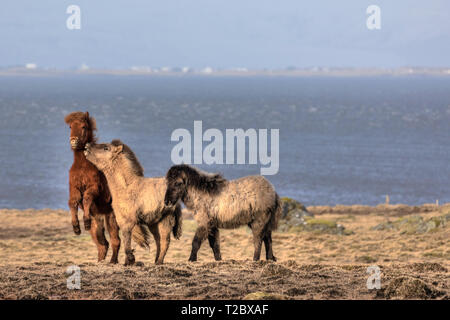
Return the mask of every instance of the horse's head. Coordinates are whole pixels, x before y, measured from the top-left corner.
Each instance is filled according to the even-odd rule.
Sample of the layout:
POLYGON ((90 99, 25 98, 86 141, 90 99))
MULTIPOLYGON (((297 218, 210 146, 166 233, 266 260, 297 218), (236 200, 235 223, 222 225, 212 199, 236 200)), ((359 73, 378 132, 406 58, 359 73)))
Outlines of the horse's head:
POLYGON ((118 173, 120 172, 129 176, 130 175, 144 177, 144 171, 135 154, 128 146, 119 140, 114 140, 110 143, 98 144, 86 144, 84 153, 87 160, 94 164, 100 171, 111 170, 118 173))
POLYGON ((167 187, 165 195, 164 200, 165 205, 170 206, 175 205, 180 199, 182 200, 186 196, 187 190, 187 175, 180 165, 175 165, 170 168, 166 175, 166 179, 167 187))
POLYGON ((116 144, 114 140, 113 143, 95 144, 92 145, 88 142, 85 147, 84 154, 87 160, 94 164, 99 170, 104 170, 109 167, 110 167, 114 159, 123 151, 124 145, 121 143, 117 143, 116 144))
POLYGON ((73 150, 83 150, 86 144, 95 141, 95 136, 94 132, 96 129, 96 122, 94 118, 89 116, 89 112, 73 112, 65 117, 65 122, 69 125, 71 130, 70 137, 70 145, 73 150))
POLYGON ((175 205, 180 200, 184 202, 186 196, 189 190, 195 189, 196 191, 211 195, 217 194, 221 192, 226 180, 221 174, 205 172, 186 164, 178 164, 180 165, 175 165, 170 168, 166 175, 167 190, 165 196, 165 205, 175 205))

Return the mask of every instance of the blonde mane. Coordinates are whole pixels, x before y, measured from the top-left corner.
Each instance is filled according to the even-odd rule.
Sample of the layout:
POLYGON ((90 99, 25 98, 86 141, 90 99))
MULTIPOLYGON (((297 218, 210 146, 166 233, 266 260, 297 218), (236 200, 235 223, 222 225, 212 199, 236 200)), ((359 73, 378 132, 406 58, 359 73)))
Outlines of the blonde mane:
POLYGON ((119 140, 113 140, 111 143, 112 145, 117 146, 122 145, 123 147, 123 158, 127 160, 133 173, 134 174, 138 176, 144 176, 144 170, 133 151, 127 145, 123 143, 119 140))

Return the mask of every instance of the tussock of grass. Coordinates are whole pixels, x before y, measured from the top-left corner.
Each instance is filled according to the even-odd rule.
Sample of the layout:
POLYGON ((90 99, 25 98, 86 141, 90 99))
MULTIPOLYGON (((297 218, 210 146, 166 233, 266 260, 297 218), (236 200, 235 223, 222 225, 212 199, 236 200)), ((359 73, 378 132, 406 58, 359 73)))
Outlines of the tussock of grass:
POLYGON ((444 292, 438 290, 431 285, 421 280, 416 278, 406 277, 398 277, 389 282, 387 286, 384 290, 380 292, 385 298, 414 299, 430 299, 435 298, 444 294, 444 292))

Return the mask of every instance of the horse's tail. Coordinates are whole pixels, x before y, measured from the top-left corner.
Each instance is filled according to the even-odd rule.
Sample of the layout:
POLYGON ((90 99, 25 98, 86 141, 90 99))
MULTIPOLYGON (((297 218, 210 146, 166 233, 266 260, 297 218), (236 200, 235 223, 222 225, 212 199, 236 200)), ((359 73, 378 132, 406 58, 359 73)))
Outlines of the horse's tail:
POLYGON ((281 201, 278 195, 279 194, 275 194, 275 200, 273 206, 269 209, 270 215, 269 225, 268 226, 270 231, 276 230, 278 226, 278 222, 282 214, 282 210, 281 201))
POLYGON ((132 237, 135 242, 141 247, 145 249, 149 249, 149 248, 151 237, 150 231, 146 225, 142 224, 138 224, 133 228, 132 233, 132 237))
POLYGON ((181 207, 178 203, 175 208, 174 213, 175 223, 172 230, 175 238, 178 239, 181 237, 182 233, 182 212, 181 207))

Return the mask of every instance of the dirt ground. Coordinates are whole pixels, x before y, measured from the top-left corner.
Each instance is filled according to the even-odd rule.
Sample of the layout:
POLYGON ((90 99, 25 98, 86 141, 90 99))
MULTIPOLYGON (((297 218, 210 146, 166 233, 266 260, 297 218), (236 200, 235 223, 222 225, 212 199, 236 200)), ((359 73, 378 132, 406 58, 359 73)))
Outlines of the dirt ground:
POLYGON ((208 244, 204 243, 199 253, 199 262, 187 263, 196 223, 188 218, 184 220, 183 235, 179 241, 173 239, 163 266, 155 266, 153 262, 155 251, 153 242, 149 251, 136 247, 137 266, 123 267, 124 256, 122 248, 119 257, 120 264, 97 263, 95 246, 85 231, 79 236, 75 236, 72 231, 69 212, 61 210, 0 210, 0 299, 247 299, 251 298, 264 299, 450 299, 450 229, 449 224, 432 232, 410 234, 397 230, 372 230, 375 225, 409 215, 419 215, 427 219, 450 211, 448 207, 405 207, 399 209, 394 206, 374 207, 340 207, 312 207, 308 209, 320 218, 336 221, 353 233, 349 235, 327 234, 312 232, 284 233, 275 232, 273 236, 273 248, 279 262, 251 261, 253 249, 250 230, 243 228, 232 230, 221 230, 221 245, 223 261, 215 262, 208 244), (66 268, 75 264, 81 268, 81 290, 68 290, 66 268), (367 289, 367 267, 377 265, 381 270, 381 289, 367 289))

